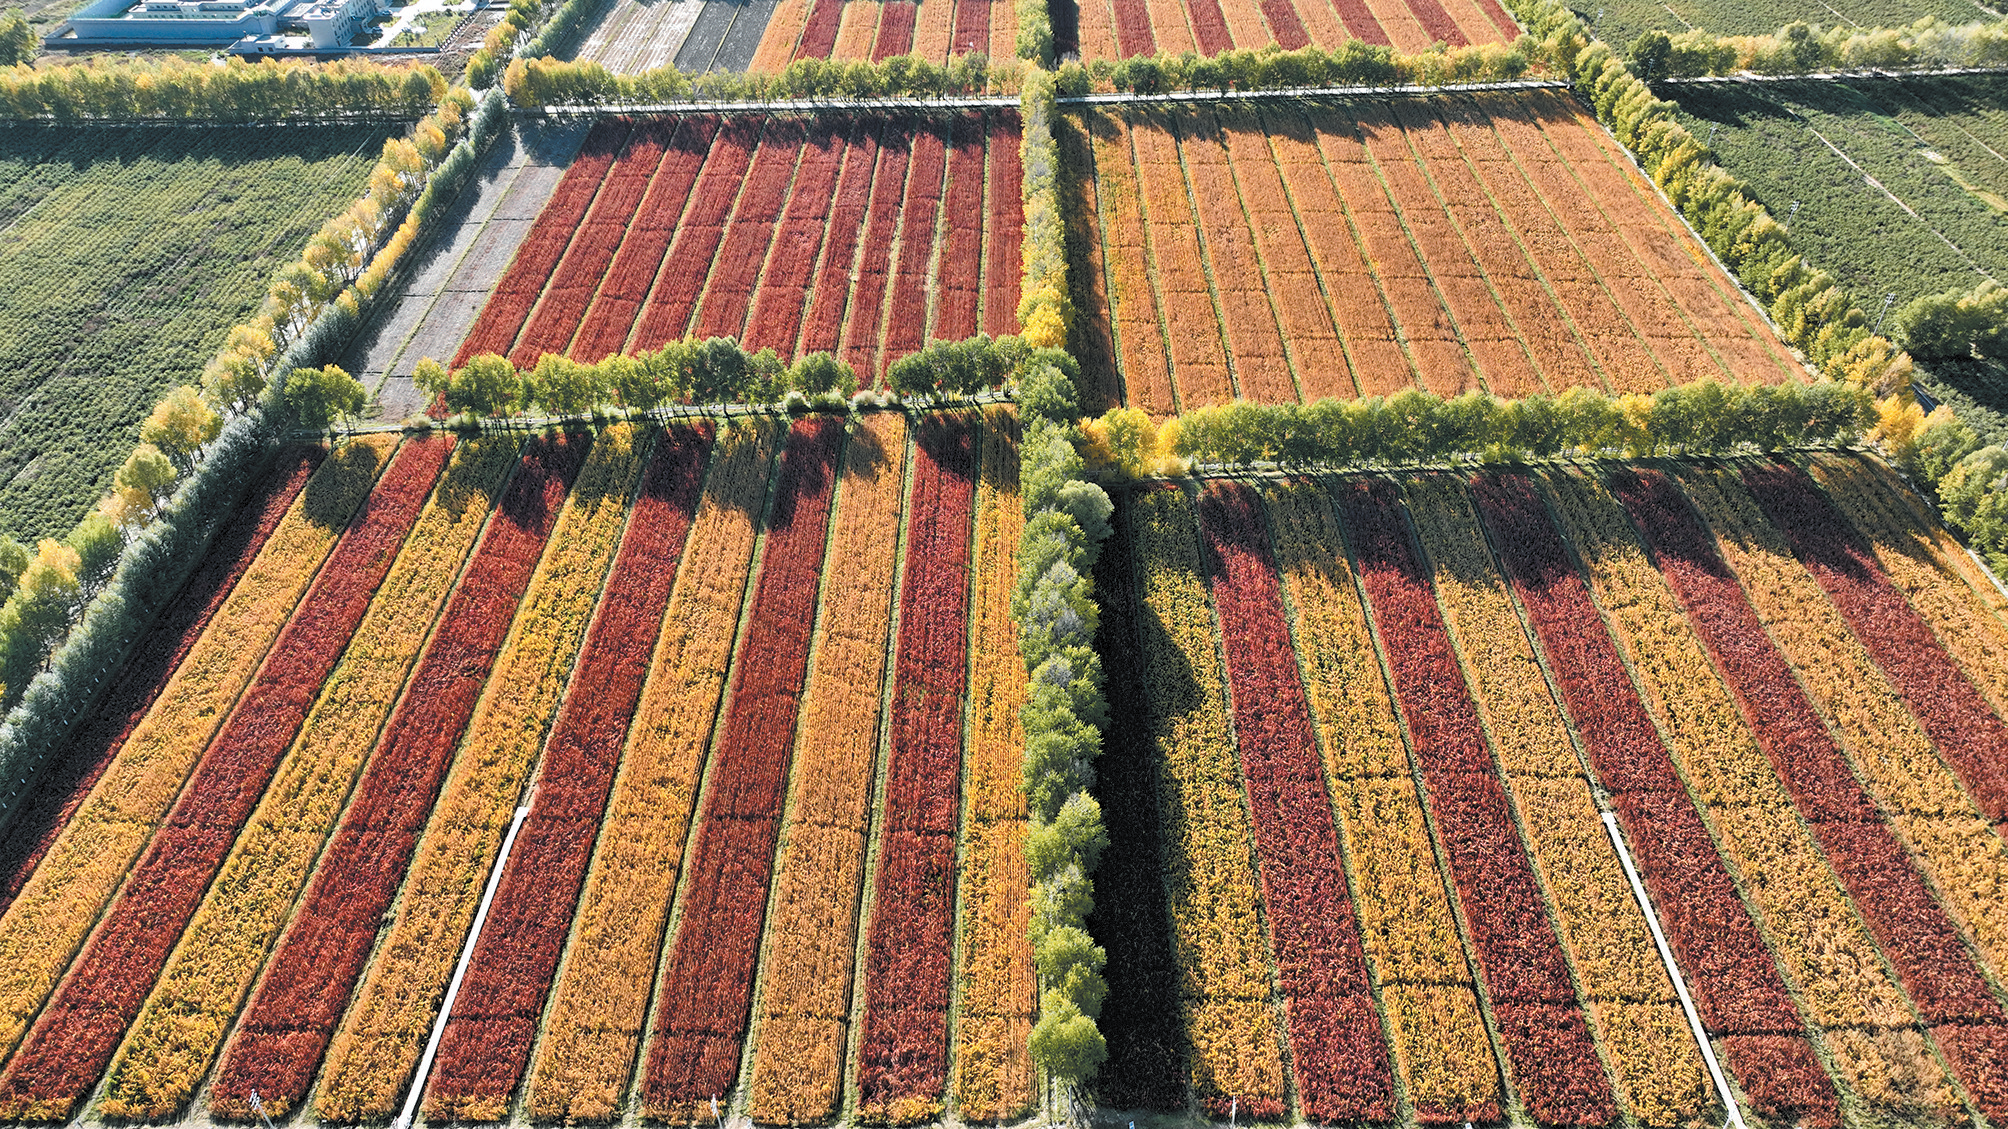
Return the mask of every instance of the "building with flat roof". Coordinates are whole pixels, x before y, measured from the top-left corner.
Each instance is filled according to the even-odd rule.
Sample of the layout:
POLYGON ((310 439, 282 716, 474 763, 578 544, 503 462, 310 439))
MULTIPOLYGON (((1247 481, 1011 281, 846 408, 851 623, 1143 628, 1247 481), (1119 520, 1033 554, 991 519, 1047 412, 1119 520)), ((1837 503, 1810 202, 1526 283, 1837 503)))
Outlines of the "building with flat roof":
POLYGON ((92 0, 67 20, 78 42, 108 46, 228 47, 250 37, 273 37, 285 27, 304 28, 306 39, 313 49, 346 48, 384 8, 380 0, 92 0))

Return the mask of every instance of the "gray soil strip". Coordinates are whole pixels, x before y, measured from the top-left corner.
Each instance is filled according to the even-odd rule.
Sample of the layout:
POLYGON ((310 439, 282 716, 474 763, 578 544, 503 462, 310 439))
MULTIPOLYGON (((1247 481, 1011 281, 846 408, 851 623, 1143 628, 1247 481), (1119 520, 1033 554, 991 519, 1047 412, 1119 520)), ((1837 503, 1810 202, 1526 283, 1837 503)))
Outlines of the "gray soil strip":
POLYGON ((415 253, 402 281, 347 349, 340 364, 375 392, 381 418, 396 420, 425 410, 424 395, 414 387, 410 376, 422 357, 448 361, 473 323, 534 220, 555 189, 590 126, 584 121, 542 123, 525 121, 497 142, 472 181, 434 226, 435 233, 415 253))
POLYGON ((748 68, 778 0, 704 0, 704 8, 676 57, 677 68, 690 73, 700 73, 712 70, 742 72, 748 68))

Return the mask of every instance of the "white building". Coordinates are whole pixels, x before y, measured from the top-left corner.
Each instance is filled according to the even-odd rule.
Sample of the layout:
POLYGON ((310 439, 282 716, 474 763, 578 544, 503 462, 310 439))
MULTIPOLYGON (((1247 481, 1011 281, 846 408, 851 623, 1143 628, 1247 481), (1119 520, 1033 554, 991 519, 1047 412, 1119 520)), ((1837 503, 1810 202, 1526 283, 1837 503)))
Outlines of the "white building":
POLYGON ((67 21, 78 39, 113 46, 230 46, 248 37, 274 37, 286 26, 304 27, 312 49, 345 48, 384 8, 380 0, 91 0, 67 21))

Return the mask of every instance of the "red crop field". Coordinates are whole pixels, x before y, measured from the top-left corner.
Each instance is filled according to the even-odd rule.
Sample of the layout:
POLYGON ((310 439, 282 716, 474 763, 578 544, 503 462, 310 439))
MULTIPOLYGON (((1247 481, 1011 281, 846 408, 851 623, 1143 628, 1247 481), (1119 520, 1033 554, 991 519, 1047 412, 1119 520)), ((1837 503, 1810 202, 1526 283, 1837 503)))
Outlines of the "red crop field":
POLYGON ((1030 947, 957 910, 957 888, 977 890, 1022 919, 1029 891, 995 880, 1026 820, 1015 773, 966 771, 965 758, 994 754, 1000 722, 972 706, 972 683, 995 696, 1024 675, 992 576, 1012 575, 1019 513, 1015 417, 998 408, 933 415, 761 417, 504 437, 372 437, 335 459, 303 447, 270 469, 63 759, 67 824, 26 823, 14 842, 21 896, 2 911, 10 938, 109 901, 38 1003, 33 982, 9 980, 11 1015, 31 1015, 0 1067, 0 1100, 17 1116, 62 1119, 96 1109, 238 1120, 256 1115, 347 1123, 399 1109, 415 1084, 428 1118, 506 1121, 517 1102, 586 1101, 688 1123, 788 1108, 876 1122, 1022 1118, 1037 1092, 1024 1044, 1031 1003, 998 994, 996 981, 1030 985, 1030 947), (107 886, 77 870, 75 841, 125 797, 97 794, 150 771, 145 695, 185 694, 253 623, 269 625, 269 644, 195 757, 178 801, 160 806, 123 883, 107 886), (631 980, 608 992, 609 958, 663 971, 624 1027, 609 1006, 631 980), (690 836, 689 859, 640 866, 671 819, 690 836), (462 949, 468 962, 450 1013, 442 1003, 462 949), (659 906, 654 930, 625 924, 649 901, 659 906), (439 1052, 412 1081, 435 1026, 439 1052), (678 800, 645 795, 682 779, 678 800))
POLYGON ((1072 264, 1076 304, 1091 313, 1078 333, 1089 412, 1124 404, 1161 417, 1238 397, 1265 403, 1378 395, 1418 386, 1448 397, 1476 388, 1513 398, 1581 386, 1640 393, 1701 378, 1776 383, 1803 371, 1774 332, 1585 109, 1543 91, 1521 97, 1453 96, 1301 106, 1091 110, 1060 130, 1061 148, 1077 179, 1096 181, 1072 264))
POLYGON ((1975 671, 1943 643, 1958 625, 1998 633, 1994 594, 1971 588, 1953 559, 1919 549, 1889 483, 1852 455, 1810 465, 1752 459, 1734 469, 1579 470, 1149 486, 1126 492, 1096 581, 1103 611, 1097 645, 1112 666, 1111 704, 1135 725, 1108 741, 1096 787, 1119 858, 1098 874, 1095 924, 1110 950, 1109 1050, 1096 1095, 1119 1108, 1238 1107, 1243 1116, 1440 1124, 1501 1117, 1477 1102, 1500 1076, 1510 1085, 1516 1114, 1542 1125, 1668 1124, 1723 1116, 1598 810, 1614 815, 1728 1081, 1747 1115, 1825 1127, 1881 1116, 1929 1125, 1999 1117, 2003 1084, 1999 938, 1979 892, 2008 856, 1987 812, 1993 779, 1968 734, 2002 724, 1975 671), (1406 986, 1434 963, 1447 987, 1467 955, 1482 1012, 1406 986), (1397 805, 1417 812, 1415 839, 1387 851, 1397 805), (1484 1058, 1461 1082, 1446 1073, 1446 1045, 1484 1058), (1836 711, 1858 693, 1899 712, 1836 711), (1436 940, 1429 903, 1448 896, 1436 940), (1821 487, 1846 475, 1854 497, 1821 487))
POLYGON ((1309 44, 1331 49, 1350 39, 1390 47, 1404 53, 1420 51, 1438 42, 1451 47, 1509 42, 1520 35, 1520 27, 1497 0, 1079 0, 1079 49, 1083 61, 1191 51, 1210 56, 1232 49, 1259 49, 1273 45, 1292 50, 1309 44))
POLYGON ((1014 0, 822 0, 781 0, 768 22, 749 70, 756 72, 779 72, 795 59, 876 60, 903 53, 939 65, 960 54, 983 53, 994 61, 1016 58, 1017 16, 1014 0))
POLYGON ((734 336, 751 349, 771 347, 786 360, 813 351, 833 351, 869 380, 928 341, 1015 332, 1022 245, 1022 168, 1014 111, 892 117, 828 116, 802 120, 759 116, 604 119, 597 123, 457 353, 454 365, 483 352, 503 353, 525 368, 549 352, 592 363, 615 353, 645 351, 684 337, 734 336))

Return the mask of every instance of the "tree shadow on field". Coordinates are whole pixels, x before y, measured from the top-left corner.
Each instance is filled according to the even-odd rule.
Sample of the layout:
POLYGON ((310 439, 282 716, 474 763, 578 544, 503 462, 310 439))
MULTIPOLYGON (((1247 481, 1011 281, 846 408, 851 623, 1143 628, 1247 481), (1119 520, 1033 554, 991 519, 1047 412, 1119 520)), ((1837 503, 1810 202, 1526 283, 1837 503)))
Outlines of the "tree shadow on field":
POLYGON ((486 462, 497 447, 506 446, 512 451, 516 445, 515 437, 505 435, 491 435, 471 438, 462 441, 435 492, 436 503, 457 521, 462 518, 475 498, 487 495, 485 481, 490 475, 486 462))
POLYGON ((332 451, 323 465, 309 480, 303 492, 303 513, 309 521, 325 530, 344 529, 359 511, 355 500, 359 492, 366 490, 383 462, 384 455, 373 443, 350 442, 344 444, 332 451))
POLYGON ((842 446, 843 422, 838 416, 820 415, 796 421, 790 428, 775 498, 767 524, 768 533, 789 527, 794 519, 796 508, 804 500, 827 490, 834 479, 837 462, 842 446))

